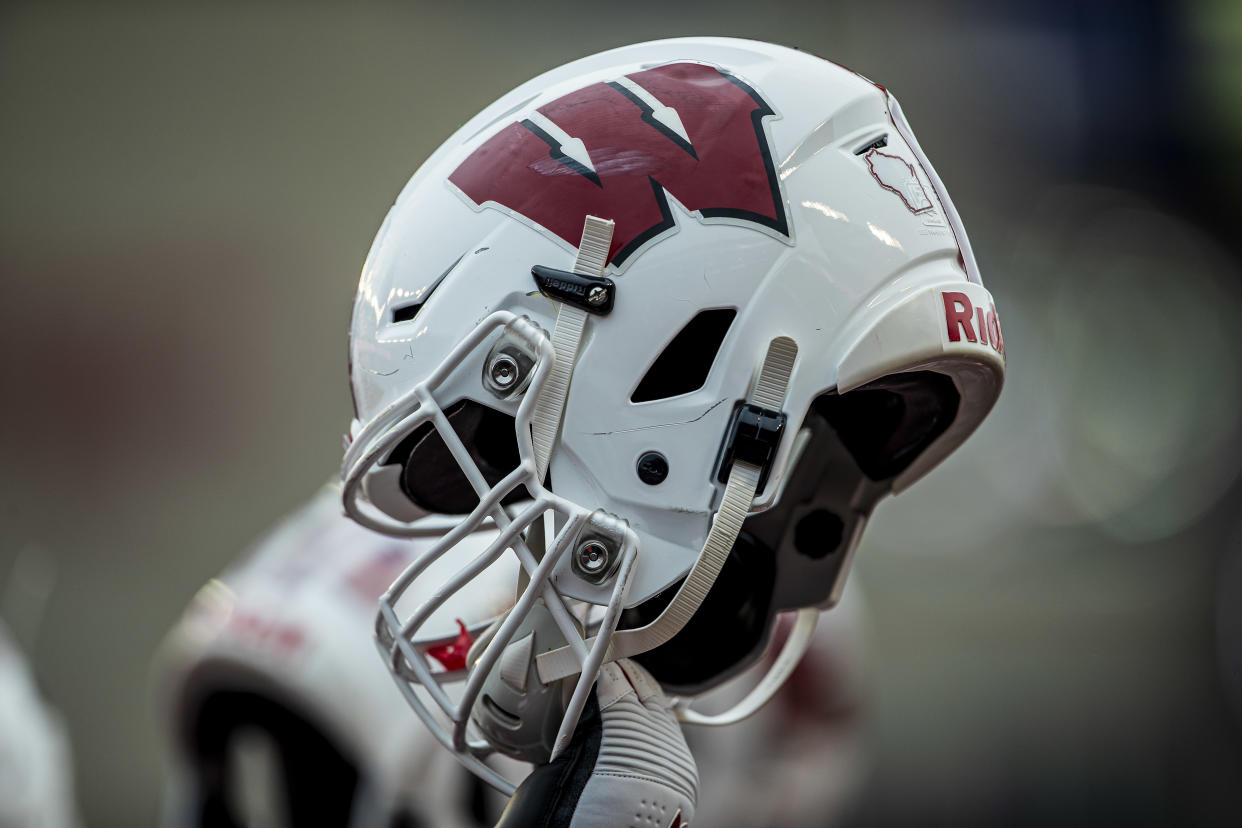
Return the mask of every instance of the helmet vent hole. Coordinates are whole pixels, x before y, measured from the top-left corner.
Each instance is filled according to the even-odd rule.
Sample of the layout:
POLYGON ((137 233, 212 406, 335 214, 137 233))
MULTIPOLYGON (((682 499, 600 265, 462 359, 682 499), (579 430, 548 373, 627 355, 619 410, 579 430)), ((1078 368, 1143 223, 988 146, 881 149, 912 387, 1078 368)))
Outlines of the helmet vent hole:
POLYGON ((464 252, 450 266, 428 285, 415 292, 414 302, 392 308, 391 319, 393 324, 405 322, 413 320, 438 286, 442 283, 445 277, 454 270, 464 257, 464 252))
POLYGON ((861 156, 873 149, 885 148, 888 144, 888 134, 884 134, 872 140, 855 150, 854 155, 861 156))
POLYGON ((481 698, 481 702, 486 711, 493 716, 496 721, 505 727, 516 730, 521 726, 521 719, 495 702, 490 695, 484 694, 481 698))
POLYGON ((652 364, 631 396, 631 402, 638 403, 664 399, 692 392, 703 386, 737 311, 732 308, 703 310, 687 323, 670 342, 652 364))
POLYGON ((420 302, 393 309, 392 314, 392 323, 398 323, 405 322, 414 319, 425 302, 420 302))

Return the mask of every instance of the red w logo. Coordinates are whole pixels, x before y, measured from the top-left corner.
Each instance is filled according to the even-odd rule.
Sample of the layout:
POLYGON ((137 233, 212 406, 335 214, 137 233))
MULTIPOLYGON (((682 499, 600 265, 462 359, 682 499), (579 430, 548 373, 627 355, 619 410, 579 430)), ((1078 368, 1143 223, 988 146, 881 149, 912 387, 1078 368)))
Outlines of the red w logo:
POLYGON ((610 218, 616 223, 608 261, 619 265, 643 246, 676 226, 664 191, 705 220, 748 222, 787 237, 789 225, 762 119, 775 113, 750 86, 713 66, 681 62, 638 72, 616 81, 591 85, 544 105, 521 122, 509 124, 475 150, 448 178, 476 206, 491 202, 520 215, 576 247, 586 214, 610 218))

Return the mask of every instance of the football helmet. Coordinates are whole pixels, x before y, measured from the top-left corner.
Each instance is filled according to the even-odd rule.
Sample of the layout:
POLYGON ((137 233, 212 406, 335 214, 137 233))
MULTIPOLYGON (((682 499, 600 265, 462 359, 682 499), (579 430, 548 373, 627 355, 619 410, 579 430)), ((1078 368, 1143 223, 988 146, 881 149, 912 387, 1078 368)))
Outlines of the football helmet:
POLYGON ((836 64, 793 49, 745 40, 690 37, 625 47, 575 61, 518 87, 466 123, 421 166, 392 207, 363 266, 349 339, 354 413, 342 469, 344 507, 354 520, 395 536, 444 533, 383 595, 377 622, 378 644, 408 701, 441 741, 487 781, 508 789, 481 759, 494 749, 540 763, 566 745, 602 662, 634 657, 671 692, 692 696, 753 665, 765 647, 776 612, 801 611, 784 653, 735 716, 697 717, 704 724, 731 721, 768 699, 808 645, 818 612, 836 602, 861 531, 877 500, 925 475, 977 427, 1001 392, 1004 342, 992 298, 983 285, 960 218, 894 98, 882 87, 836 64), (520 566, 514 609, 467 632, 469 656, 452 670, 427 654, 458 639, 427 625, 445 601, 504 560, 520 566), (468 552, 462 543, 484 524, 497 530, 485 550, 468 552), (461 515, 449 531, 434 512, 461 515))
MULTIPOLYGON (((341 515, 339 487, 325 487, 201 590, 160 647, 158 693, 171 761, 165 792, 163 826, 173 828, 274 824, 400 827, 418 825, 477 826, 486 808, 494 821, 504 801, 480 799, 485 789, 460 768, 411 715, 369 646, 375 600, 395 575, 430 545, 428 541, 398 541, 366 530, 341 515)), ((474 609, 490 619, 512 602, 513 569, 476 582, 445 610, 449 630, 474 609)), ((484 549, 488 538, 483 532, 465 543, 484 549)), ((452 651, 436 651, 451 661, 452 651)), ((516 764, 506 771, 520 776, 516 764)))

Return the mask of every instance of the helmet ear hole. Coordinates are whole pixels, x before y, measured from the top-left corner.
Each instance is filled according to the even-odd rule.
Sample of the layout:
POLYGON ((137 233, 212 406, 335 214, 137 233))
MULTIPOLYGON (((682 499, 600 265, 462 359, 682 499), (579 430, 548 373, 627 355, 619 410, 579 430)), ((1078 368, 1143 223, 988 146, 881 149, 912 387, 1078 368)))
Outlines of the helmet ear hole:
MULTIPOLYGON (((389 463, 399 463, 404 467, 400 479, 402 492, 416 505, 431 512, 446 514, 467 514, 479 504, 479 498, 445 441, 431 423, 425 423, 401 442, 389 457, 389 463)), ((494 486, 519 465, 520 460, 513 417, 471 400, 462 400, 445 411, 447 418, 489 486, 494 486)), ((518 488, 501 501, 507 504, 526 497, 524 488, 518 488)))
POLYGON ((814 560, 819 560, 837 551, 840 547, 844 534, 845 526, 840 517, 826 509, 816 509, 801 517, 796 524, 794 530, 794 548, 798 553, 814 560))

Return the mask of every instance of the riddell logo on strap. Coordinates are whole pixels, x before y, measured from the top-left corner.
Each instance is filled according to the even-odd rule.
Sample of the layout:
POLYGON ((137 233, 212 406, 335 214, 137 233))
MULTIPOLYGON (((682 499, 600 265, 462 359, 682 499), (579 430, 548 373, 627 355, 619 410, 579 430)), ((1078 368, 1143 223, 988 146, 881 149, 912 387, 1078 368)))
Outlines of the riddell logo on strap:
POLYGON ((949 341, 959 342, 963 337, 970 342, 989 346, 1003 356, 1005 352, 1004 343, 999 318, 993 305, 986 307, 973 305, 968 296, 964 292, 946 291, 942 293, 949 341))
POLYGON ((547 103, 520 120, 506 125, 476 148, 449 176, 449 181, 475 206, 502 209, 577 247, 587 214, 612 219, 616 226, 606 262, 618 266, 652 242, 677 228, 667 195, 705 222, 734 223, 759 229, 784 240, 790 236, 784 202, 763 120, 776 114, 754 89, 730 74, 710 65, 682 62, 646 69, 611 81, 592 84, 547 103))

